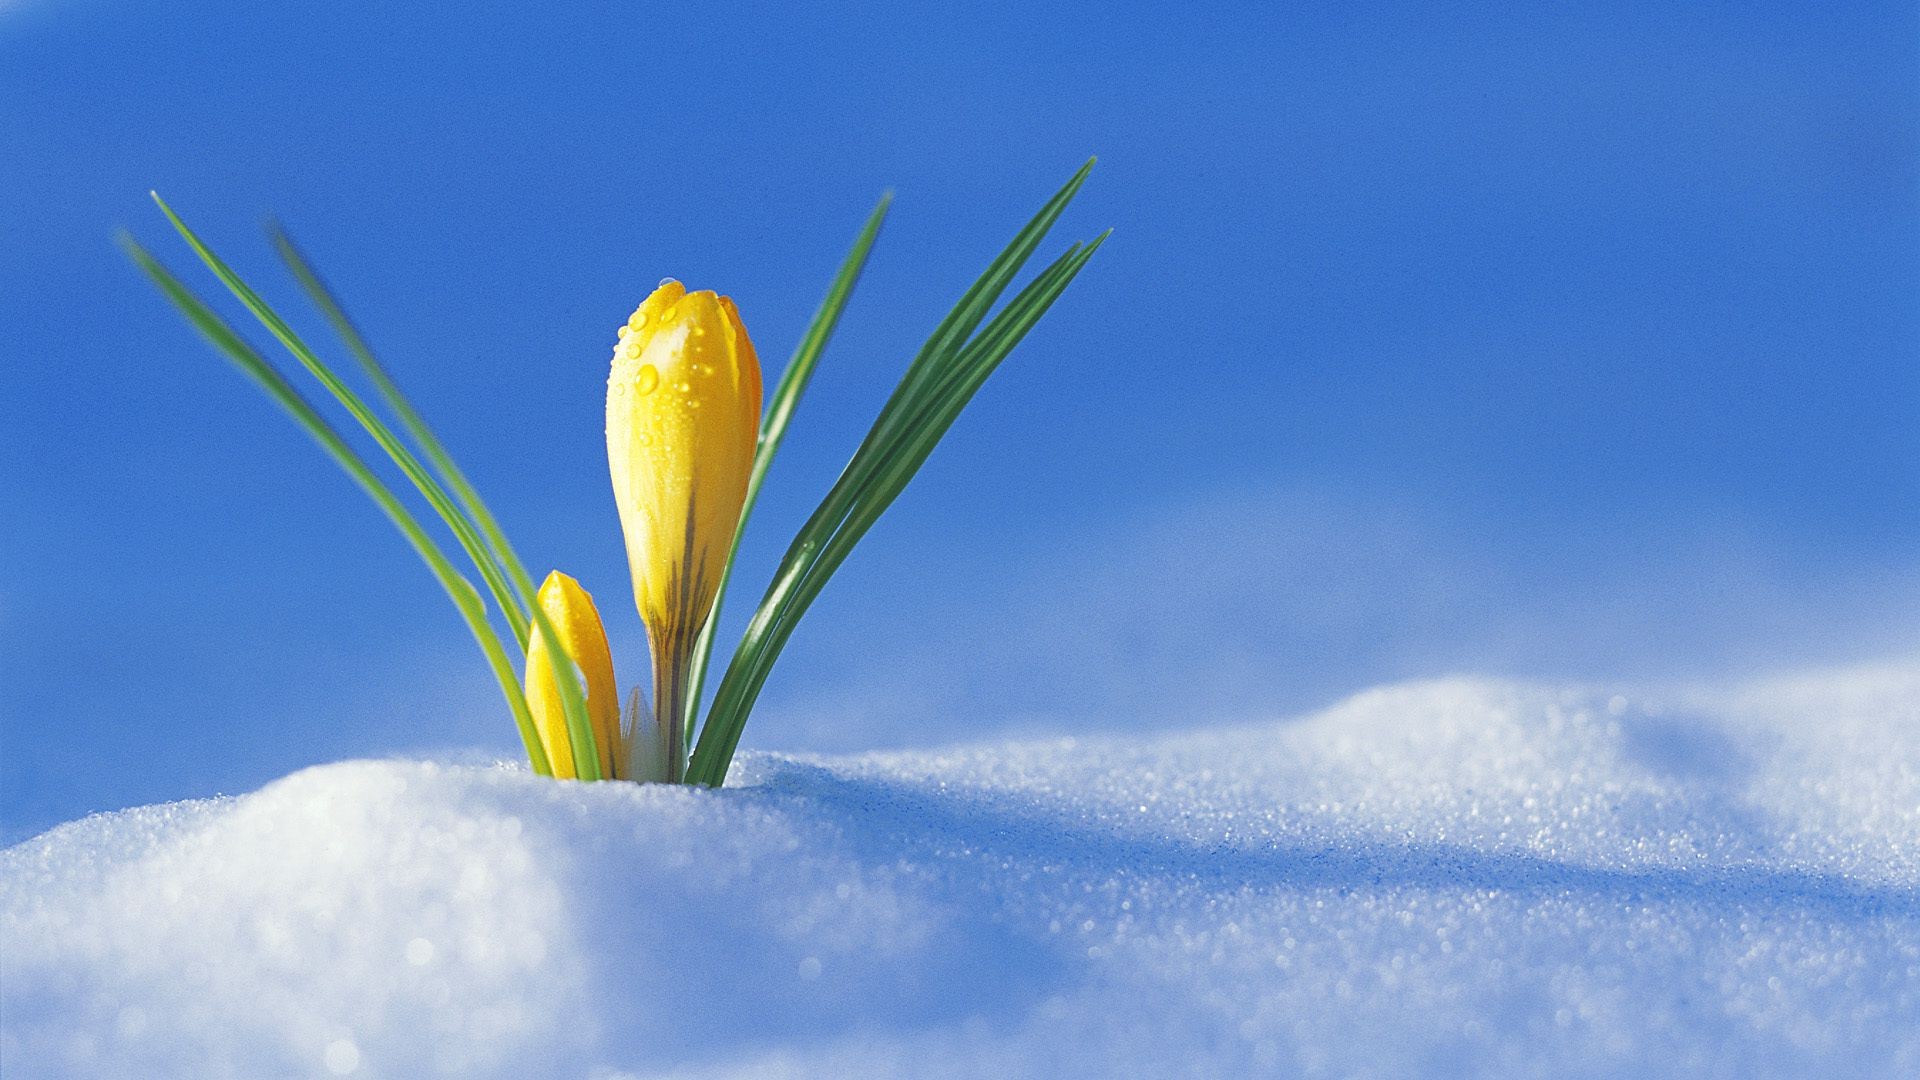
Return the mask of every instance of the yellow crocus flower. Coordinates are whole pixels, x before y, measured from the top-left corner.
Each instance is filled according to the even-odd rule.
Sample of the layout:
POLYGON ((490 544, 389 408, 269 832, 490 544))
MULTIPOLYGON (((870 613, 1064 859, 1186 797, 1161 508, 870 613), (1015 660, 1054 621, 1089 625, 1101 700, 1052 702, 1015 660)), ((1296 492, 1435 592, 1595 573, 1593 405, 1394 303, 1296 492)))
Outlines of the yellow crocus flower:
MULTIPOLYGON (((610 778, 616 775, 624 753, 620 724, 620 707, 610 651, 601 619, 590 595, 572 578, 555 570, 546 579, 535 598, 558 636, 561 650, 582 674, 593 733, 603 771, 610 778)), ((538 624, 531 632, 526 673, 528 705, 555 778, 577 778, 578 770, 571 748, 563 701, 538 624)))
POLYGON ((690 292, 669 278, 645 300, 620 330, 608 386, 607 435, 610 471, 625 538, 637 607, 647 628, 654 669, 654 707, 662 745, 676 747, 663 771, 673 782, 682 779, 687 671, 694 644, 711 610, 743 504, 759 431, 762 385, 756 353, 732 301, 711 291, 690 292))

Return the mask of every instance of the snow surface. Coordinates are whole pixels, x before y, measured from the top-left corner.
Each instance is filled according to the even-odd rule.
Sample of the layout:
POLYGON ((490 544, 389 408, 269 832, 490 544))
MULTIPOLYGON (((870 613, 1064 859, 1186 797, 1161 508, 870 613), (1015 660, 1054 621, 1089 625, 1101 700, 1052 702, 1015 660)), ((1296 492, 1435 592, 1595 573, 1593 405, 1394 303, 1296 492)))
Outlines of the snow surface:
POLYGON ((724 792, 544 782, 513 768, 362 760, 307 769, 246 796, 135 809, 72 823, 0 853, 5 1073, 22 1077, 535 1077, 1920 1076, 1920 662, 1712 689, 1642 693, 1457 678, 1377 689, 1307 718, 1160 739, 1053 741, 855 757, 747 756, 724 792))

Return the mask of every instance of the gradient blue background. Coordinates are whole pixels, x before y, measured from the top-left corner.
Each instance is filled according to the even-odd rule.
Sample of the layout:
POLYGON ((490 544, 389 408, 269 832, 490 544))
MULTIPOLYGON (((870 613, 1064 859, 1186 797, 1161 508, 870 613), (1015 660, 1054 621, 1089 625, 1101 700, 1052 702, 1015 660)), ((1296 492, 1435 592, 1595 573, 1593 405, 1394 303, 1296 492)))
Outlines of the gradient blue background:
POLYGON ((1913 654, 1920 645, 1920 29, 1913 4, 1604 4, 1522 14, 1498 5, 814 5, 406 5, 155 4, 33 0, 0 6, 0 477, 0 629, 6 662, 0 839, 95 810, 249 788, 306 764, 391 751, 517 753, 512 727, 460 623, 390 527, 289 423, 197 340, 111 246, 124 224, 185 272, 190 258, 144 198, 155 187, 274 299, 299 307, 255 226, 271 210, 303 240, 537 565, 566 567, 600 596, 626 680, 644 669, 603 458, 600 399, 614 326, 663 274, 732 293, 776 372, 874 197, 895 188, 895 213, 763 501, 736 598, 755 597, 786 537, 828 485, 919 339, 1014 228, 1090 152, 1103 161, 1048 251, 1112 224, 1115 239, 988 389, 811 614, 767 691, 748 746, 829 749, 926 744, 1011 733, 1161 730, 1306 708, 1388 679, 1462 671, 1605 679, 1697 679, 1913 654))

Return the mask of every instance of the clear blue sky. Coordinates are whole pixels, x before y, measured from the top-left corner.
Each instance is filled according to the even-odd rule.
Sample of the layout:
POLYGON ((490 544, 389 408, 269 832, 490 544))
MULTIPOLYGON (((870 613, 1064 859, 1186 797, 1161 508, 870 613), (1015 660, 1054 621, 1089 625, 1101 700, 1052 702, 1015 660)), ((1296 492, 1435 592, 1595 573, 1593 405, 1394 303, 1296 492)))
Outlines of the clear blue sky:
POLYGON ((0 839, 97 809, 250 788, 308 763, 390 752, 516 751, 512 728, 460 624, 390 527, 303 437, 190 333, 111 246, 123 224, 190 270, 144 193, 156 187, 244 271, 296 305, 255 226, 273 211, 301 238, 538 565, 567 568, 600 597, 626 682, 644 671, 603 458, 600 402, 612 328, 664 274, 734 295, 770 369, 778 369, 872 200, 893 187, 896 211, 769 488, 736 596, 756 595, 780 546, 833 477, 919 339, 1021 220, 1089 153, 1103 160, 1054 247, 1112 224, 1115 239, 985 393, 810 617, 768 690, 747 745, 836 750, 1011 734, 1164 728, 1305 708, 1387 679, 1463 671, 1602 678, 1712 677, 1912 652, 1920 640, 1920 30, 1913 4, 1572 5, 1544 14, 1499 5, 698 5, 409 5, 28 1, 0 6, 0 492, 0 642, 9 661, 0 839))

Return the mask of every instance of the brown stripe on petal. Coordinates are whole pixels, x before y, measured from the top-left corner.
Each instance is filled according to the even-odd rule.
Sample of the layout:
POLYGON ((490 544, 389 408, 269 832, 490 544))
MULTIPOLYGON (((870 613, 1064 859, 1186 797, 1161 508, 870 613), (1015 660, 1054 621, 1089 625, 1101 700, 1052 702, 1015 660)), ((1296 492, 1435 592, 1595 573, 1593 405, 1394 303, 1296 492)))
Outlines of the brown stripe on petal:
POLYGON ((695 604, 700 584, 695 575, 700 568, 696 565, 697 549, 696 545, 699 508, 700 477, 697 466, 691 477, 690 490, 683 532, 683 547, 678 563, 679 573, 674 600, 676 611, 676 621, 681 627, 691 629, 695 604))

